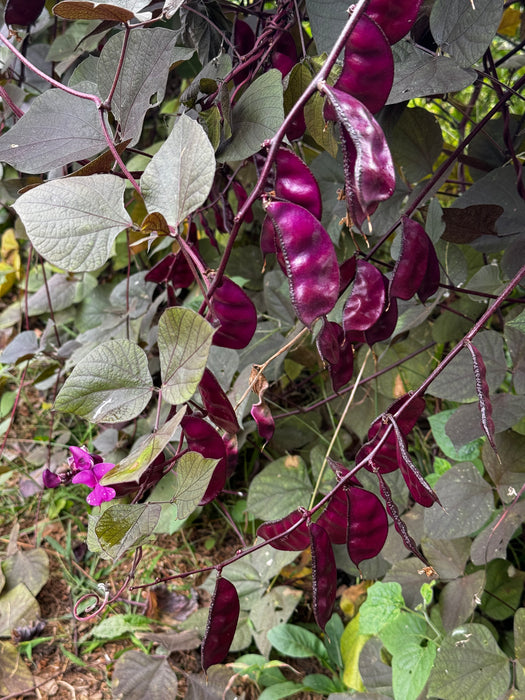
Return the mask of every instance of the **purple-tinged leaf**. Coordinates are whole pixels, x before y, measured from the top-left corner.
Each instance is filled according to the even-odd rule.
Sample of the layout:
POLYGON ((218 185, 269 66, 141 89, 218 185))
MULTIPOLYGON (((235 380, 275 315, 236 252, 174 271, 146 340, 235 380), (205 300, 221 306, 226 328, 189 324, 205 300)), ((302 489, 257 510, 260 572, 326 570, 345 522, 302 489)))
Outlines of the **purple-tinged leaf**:
POLYGON ((419 299, 424 303, 437 292, 440 282, 440 268, 439 261, 432 242, 429 239, 429 248, 428 257, 425 274, 422 282, 417 291, 419 299))
POLYGON ((389 198, 393 194, 395 187, 395 172, 392 157, 382 129, 367 108, 358 100, 349 94, 325 84, 323 90, 328 98, 327 105, 331 105, 334 110, 328 109, 328 117, 333 116, 339 121, 343 134, 342 142, 345 176, 345 189, 351 217, 356 225, 360 227, 364 220, 374 212, 379 202, 389 198))
POLYGON ((343 311, 343 327, 345 332, 354 331, 364 331, 372 327, 378 320, 383 312, 385 301, 385 288, 382 273, 370 263, 362 260, 357 260, 357 267, 352 290, 345 304, 343 311))
POLYGON ((410 493, 416 502, 425 507, 431 507, 435 502, 440 503, 438 497, 413 463, 409 454, 406 441, 393 417, 389 415, 389 420, 393 427, 396 436, 397 444, 397 452, 399 467, 410 493))
POLYGON ((395 265, 390 285, 390 296, 408 300, 417 292, 425 277, 427 269, 427 264, 431 242, 423 227, 417 222, 407 217, 403 217, 401 245, 399 257, 395 265))
POLYGON ((266 204, 266 210, 275 228, 278 244, 284 258, 289 285, 291 301, 298 317, 305 325, 310 326, 318 318, 330 312, 337 301, 340 283, 338 262, 333 244, 328 234, 317 219, 307 210, 295 204, 273 201, 266 204))
POLYGON ((380 472, 376 471, 379 482, 380 493, 385 503, 386 509, 393 521, 395 529, 399 533, 406 548, 411 552, 425 564, 429 568, 429 563, 422 553, 420 553, 414 540, 410 535, 404 522, 401 518, 396 504, 394 503, 390 489, 380 472))
POLYGON ((494 438, 495 432, 495 425, 492 416, 492 407, 486 375, 486 367, 482 356, 478 348, 469 341, 465 344, 470 353, 472 358, 476 389, 481 419, 481 425, 490 445, 496 454, 498 453, 494 438))
POLYGON ((204 406, 211 420, 218 426, 222 428, 228 433, 233 434, 237 433, 240 429, 235 412, 226 394, 213 374, 209 369, 205 369, 203 376, 199 385, 199 389, 204 406))
POLYGON ((226 448, 221 437, 211 425, 201 418, 194 416, 185 416, 181 422, 181 426, 185 436, 190 451, 197 452, 206 458, 216 459, 220 460, 215 468, 212 476, 204 496, 199 505, 204 505, 212 501, 223 490, 226 480, 226 471, 227 467, 226 448))
POLYGON ((287 551, 301 551, 307 548, 310 543, 310 539, 307 526, 302 511, 296 510, 279 520, 267 522, 260 526, 257 531, 257 536, 267 540, 280 535, 285 532, 296 523, 302 520, 301 524, 292 532, 271 543, 271 546, 278 550, 287 551))
POLYGON ((247 346, 253 337, 257 324, 257 313, 253 303, 240 286, 231 280, 225 277, 215 291, 210 302, 210 312, 207 319, 211 321, 218 320, 219 326, 213 337, 213 345, 234 349, 241 349, 247 346))
POLYGON ((275 161, 276 165, 275 192, 277 197, 299 205, 311 212, 320 221, 322 214, 322 201, 319 186, 313 174, 306 164, 292 151, 282 147, 278 152, 275 161))
POLYGON ((207 624, 202 643, 201 654, 201 664, 205 673, 210 666, 221 663, 227 655, 235 634, 240 610, 239 598, 235 586, 228 580, 218 575, 213 596, 210 605, 207 624))
POLYGON ((406 35, 410 30, 417 16, 421 0, 371 0, 367 6, 366 10, 366 14, 374 20, 383 30, 390 44, 394 44, 406 35))
POLYGON ((279 39, 275 43, 271 55, 271 60, 272 66, 280 71, 283 78, 289 73, 297 61, 297 52, 294 40, 289 32, 281 32, 279 39))
POLYGON ((327 623, 332 614, 336 596, 337 584, 337 572, 335 559, 330 539, 326 531, 317 523, 311 523, 309 529, 311 544, 312 568, 312 582, 313 610, 315 619, 319 627, 324 631, 327 623))
POLYGON ((376 495, 360 487, 350 486, 346 491, 346 496, 348 500, 348 512, 346 544, 349 556, 353 563, 358 567, 362 561, 375 557, 380 553, 384 545, 388 532, 388 520, 384 507, 376 495))
POLYGON ((383 107, 387 100, 393 83, 394 69, 393 55, 388 40, 380 26, 372 19, 365 14, 361 16, 354 29, 347 41, 345 47, 342 73, 335 84, 337 89, 351 95, 361 101, 371 113, 376 113, 383 107))
POLYGON ((357 264, 357 260, 355 256, 353 256, 342 263, 341 263, 339 267, 340 273, 340 285, 339 294, 341 295, 348 287, 353 280, 355 276, 357 264))
POLYGON ((42 12, 45 5, 45 0, 7 0, 5 11, 5 24, 12 25, 28 26, 34 23, 42 12))

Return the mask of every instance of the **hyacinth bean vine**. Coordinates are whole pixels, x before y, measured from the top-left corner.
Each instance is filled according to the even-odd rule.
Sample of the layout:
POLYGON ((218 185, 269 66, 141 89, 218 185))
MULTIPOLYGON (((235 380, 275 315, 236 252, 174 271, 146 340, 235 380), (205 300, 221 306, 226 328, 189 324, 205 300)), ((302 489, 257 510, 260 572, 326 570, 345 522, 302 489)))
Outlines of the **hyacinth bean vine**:
POLYGON ((412 329, 452 312, 470 324, 454 344, 431 340, 418 346, 414 356, 440 344, 417 385, 399 375, 395 389, 354 448, 334 459, 327 450, 309 506, 300 502, 257 528, 258 541, 211 567, 217 575, 202 646, 202 669, 224 661, 234 637, 240 611, 237 587, 228 578, 228 566, 266 546, 288 553, 311 549, 313 613, 321 630, 329 623, 336 597, 337 567, 333 546, 342 546, 357 571, 383 551, 390 523, 429 576, 436 572, 408 529, 391 484, 399 473, 412 501, 426 509, 441 507, 440 501, 410 454, 409 442, 428 409, 425 395, 448 398, 440 383, 458 357, 470 356, 480 432, 497 453, 496 433, 519 421, 503 424, 493 408, 488 367, 475 337, 502 311, 522 302, 523 265, 508 261, 524 252, 512 218, 503 235, 482 236, 438 190, 454 168, 466 208, 485 206, 467 190, 479 186, 482 148, 464 153, 499 111, 508 163, 499 163, 514 190, 508 208, 523 197, 522 171, 508 106, 525 81, 522 75, 503 88, 489 49, 504 11, 500 0, 478 0, 462 16, 455 1, 448 20, 444 0, 428 4, 415 0, 361 0, 322 23, 322 2, 235 3, 110 1, 8 2, 4 13, 12 34, 1 37, 5 80, 0 88, 4 108, 0 158, 14 182, 6 190, 11 216, 42 263, 49 321, 39 344, 31 330, 29 307, 14 304, 2 313, 3 328, 24 321, 26 330, 5 350, 3 363, 47 356, 55 382, 55 413, 75 415, 98 426, 123 430, 148 416, 149 427, 112 462, 73 445, 67 464, 46 463, 41 480, 46 489, 77 482, 91 487, 90 547, 114 560, 135 549, 134 577, 142 546, 165 519, 184 521, 199 507, 220 499, 238 470, 246 439, 279 454, 279 424, 332 403, 341 412, 341 399, 351 392, 345 415, 358 389, 408 360, 394 353, 412 329), (479 86, 484 78, 493 83, 497 101, 468 132, 458 146, 436 153, 428 170, 414 175, 400 148, 396 121, 425 116, 422 106, 407 107, 408 100, 479 86), (311 383, 322 381, 325 399, 278 403, 274 364, 306 342, 317 357, 311 383), (488 301, 480 312, 455 310, 449 292, 460 296, 473 255, 486 257, 505 248, 505 277, 491 287, 488 269, 471 291, 488 301), (42 68, 19 41, 53 25, 77 37, 74 58, 42 68), (56 318, 70 296, 85 304, 93 292, 103 319, 83 323, 75 341, 69 340, 56 318), (126 272, 104 297, 95 280, 112 266, 126 272), (453 23, 465 22, 480 41, 455 39, 453 23), (479 238, 484 240, 468 260, 463 247, 479 238), (430 31, 440 48, 422 45, 430 31), (465 163, 478 173, 466 180, 465 163), (255 268, 261 285, 249 283, 255 268), (484 71, 471 68, 482 57, 484 71), (313 37, 303 29, 309 19, 313 37))

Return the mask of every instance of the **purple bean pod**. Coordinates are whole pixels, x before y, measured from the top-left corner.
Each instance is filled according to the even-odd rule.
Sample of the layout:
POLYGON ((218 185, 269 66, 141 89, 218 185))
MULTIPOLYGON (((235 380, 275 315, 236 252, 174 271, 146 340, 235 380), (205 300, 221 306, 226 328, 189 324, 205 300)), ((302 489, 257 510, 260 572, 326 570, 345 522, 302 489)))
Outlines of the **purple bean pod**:
POLYGON ((234 434, 240 431, 240 427, 234 410, 229 399, 212 372, 206 368, 199 384, 199 389, 204 406, 209 417, 218 427, 223 428, 228 434, 234 434))
POLYGON ((271 61, 272 67, 277 69, 281 72, 283 79, 289 73, 297 62, 297 52, 294 40, 292 36, 289 32, 286 31, 281 33, 278 39, 274 44, 273 50, 271 56, 271 61))
POLYGON ((201 653, 201 664, 204 671, 213 665, 221 663, 227 655, 235 634, 240 610, 239 598, 235 586, 219 573, 217 579, 213 596, 211 601, 206 628, 202 642, 201 653))
POLYGON ((492 416, 492 404, 490 398, 489 387, 486 378, 486 367, 482 356, 478 348, 468 341, 465 344, 471 354, 473 365, 474 374, 482 427, 489 443, 496 454, 498 453, 494 438, 495 432, 495 425, 492 416))
POLYGON ((386 512, 381 502, 376 495, 360 487, 351 486, 345 490, 348 501, 348 514, 346 540, 348 554, 353 563, 358 567, 362 561, 375 557, 380 553, 385 543, 388 532, 388 521, 386 512))
POLYGON ((369 262, 358 259, 356 272, 351 292, 344 305, 342 322, 345 333, 352 331, 365 331, 373 326, 378 320, 383 312, 385 304, 385 287, 382 273, 369 262))
POLYGON ((405 36, 410 30, 416 19, 421 2, 421 0, 370 0, 365 13, 376 22, 383 30, 390 44, 394 44, 405 36))
POLYGON ((276 197, 299 205, 310 211, 314 217, 320 220, 322 216, 322 200, 319 186, 313 174, 306 164, 292 151, 286 148, 280 148, 275 159, 276 170, 275 185, 275 193, 276 197))
POLYGON ((431 242, 423 227, 418 222, 403 216, 401 245, 399 257, 395 265, 393 274, 390 284, 390 296, 408 300, 417 292, 425 277, 431 242))
MULTIPOLYGON (((294 531, 271 543, 271 546, 278 550, 287 551, 301 551, 306 549, 310 543, 310 539, 305 519, 294 531)), ((263 539, 268 540, 285 532, 296 523, 300 521, 303 517, 303 512, 296 510, 279 520, 267 522, 258 527, 257 536, 263 539)))
POLYGON ((42 12, 45 5, 45 0, 7 0, 5 11, 4 21, 8 25, 18 25, 26 27, 34 23, 42 12))
POLYGON ((295 204, 283 202, 274 201, 266 203, 266 211, 274 226, 279 246, 284 258, 290 291, 290 297, 298 318, 309 328, 316 319, 329 313, 337 302, 340 282, 338 262, 333 244, 328 234, 317 219, 307 210, 295 204))
POLYGON ((218 321, 219 325, 213 337, 213 345, 235 349, 241 349, 247 346, 254 335, 257 325, 257 314, 254 304, 241 287, 228 278, 224 277, 221 283, 216 289, 210 302, 210 311, 208 319, 212 324, 218 321))
POLYGON ((337 585, 337 574, 335 558, 329 536, 322 526, 317 523, 310 523, 309 530, 311 545, 312 569, 312 605, 315 619, 319 627, 324 631, 327 623, 332 614, 336 597, 337 585))
POLYGON ((423 280, 417 291, 419 299, 424 303, 438 291, 440 282, 440 267, 438 258, 434 247, 431 241, 429 239, 429 248, 426 268, 423 280))

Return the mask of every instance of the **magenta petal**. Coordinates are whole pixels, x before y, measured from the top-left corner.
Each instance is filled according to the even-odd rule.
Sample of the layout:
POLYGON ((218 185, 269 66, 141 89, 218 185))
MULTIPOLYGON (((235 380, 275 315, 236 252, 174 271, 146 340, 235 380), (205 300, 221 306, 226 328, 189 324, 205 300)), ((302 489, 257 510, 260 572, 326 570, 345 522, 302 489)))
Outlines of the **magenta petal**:
POLYGON ((83 470, 90 469, 93 465, 93 458, 85 449, 78 447, 73 446, 68 448, 71 452, 71 456, 73 463, 73 467, 78 470, 83 470))
POLYGON ((43 472, 42 475, 43 484, 45 488, 54 488, 58 487, 61 483, 60 477, 54 473, 50 470, 46 468, 43 472))
POLYGON ((115 489, 111 487, 105 487, 97 484, 91 493, 87 496, 86 500, 89 505, 94 506, 100 506, 102 502, 110 501, 115 497, 116 493, 115 489))
POLYGON ((95 476, 91 470, 85 469, 72 476, 72 483, 81 483, 91 488, 95 488, 97 486, 98 482, 95 476))
POLYGON ((115 467, 115 464, 102 462, 95 465, 92 470, 97 480, 100 481, 104 475, 110 471, 115 467))

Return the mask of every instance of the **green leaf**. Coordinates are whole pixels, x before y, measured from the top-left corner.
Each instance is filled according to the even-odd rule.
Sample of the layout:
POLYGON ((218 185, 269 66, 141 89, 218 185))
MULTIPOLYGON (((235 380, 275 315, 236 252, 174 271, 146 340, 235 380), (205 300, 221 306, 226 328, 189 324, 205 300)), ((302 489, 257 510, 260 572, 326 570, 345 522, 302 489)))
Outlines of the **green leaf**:
POLYGON ((142 615, 132 614, 113 614, 103 620, 91 629, 90 634, 94 637, 102 639, 114 639, 129 633, 134 633, 138 631, 147 631, 151 630, 151 625, 150 620, 142 615))
POLYGON ((490 517, 494 510, 494 496, 491 486, 482 478, 474 465, 468 462, 455 464, 439 479, 434 488, 439 498, 443 508, 436 504, 424 512, 425 532, 437 539, 458 538, 473 533, 485 524, 490 517))
POLYGON ((481 624, 467 624, 457 629, 443 640, 437 653, 433 670, 430 677, 429 694, 446 700, 494 700, 507 690, 510 680, 509 659, 499 648, 489 629, 481 624))
POLYGON ((522 666, 525 666, 525 608, 521 607, 516 611, 514 619, 514 634, 515 658, 520 662, 522 666))
POLYGON ((481 607, 485 615, 494 620, 504 620, 512 616, 519 605, 523 591, 524 573, 516 571, 514 566, 509 562, 498 558, 489 562, 485 570, 486 578, 483 595, 481 601, 481 607))
POLYGON ((441 152, 443 145, 443 140, 439 123, 435 115, 420 107, 406 108, 396 124, 389 139, 389 145, 396 165, 402 169, 403 173, 410 182, 417 182, 422 179, 428 174, 432 173, 434 164, 441 152))
MULTIPOLYGON (((175 42, 175 32, 161 27, 154 28, 139 28, 130 33, 117 85, 111 103, 111 110, 119 125, 120 141, 131 139, 131 145, 135 144, 140 136, 145 115, 149 109, 161 103, 163 99, 170 66, 174 62, 173 49, 175 42)), ((98 63, 98 86, 101 97, 105 98, 111 90, 121 57, 124 38, 124 32, 118 32, 109 39, 102 50, 98 63)), ((179 48, 177 54, 177 60, 184 60, 192 55, 193 49, 179 48)))
POLYGON ((36 619, 40 618, 40 608, 36 599, 24 583, 19 583, 11 589, 0 596, 0 637, 10 637, 12 631, 15 627, 32 625, 36 619))
POLYGON ((95 533, 104 552, 114 560, 118 559, 128 550, 139 546, 149 540, 160 516, 161 506, 156 504, 117 504, 109 507, 103 512, 95 526, 95 533))
POLYGON ((95 422, 119 422, 132 419, 139 415, 148 403, 153 388, 146 355, 140 347, 131 341, 120 339, 106 342, 97 347, 78 363, 60 391, 55 402, 55 409, 76 414, 95 422))
POLYGON ((260 652, 266 656, 268 656, 271 650, 271 644, 266 634, 273 628, 280 624, 287 622, 293 613, 299 602, 302 596, 301 591, 292 588, 288 586, 277 586, 267 593, 254 604, 251 609, 249 618, 251 623, 250 627, 255 641, 260 652))
MULTIPOLYGON (((319 146, 330 156, 335 159, 338 152, 338 144, 334 134, 335 130, 332 122, 327 124, 324 118, 324 98, 320 93, 316 92, 308 101, 304 108, 304 114, 306 126, 309 133, 319 146)), ((326 154, 321 153, 320 158, 326 154)), ((339 171, 339 176, 341 179, 342 175, 339 171)))
POLYGON ((520 313, 520 314, 510 321, 506 322, 506 327, 509 326, 516 329, 525 334, 525 310, 520 313))
POLYGON ((362 634, 359 629, 360 621, 360 613, 358 613, 346 626, 340 641, 342 659, 344 664, 343 681, 347 687, 359 691, 364 691, 365 689, 361 675, 359 671, 359 658, 364 645, 371 635, 367 634, 362 634))
POLYGON ((286 515, 299 507, 307 507, 311 494, 312 487, 309 479, 305 462, 300 457, 289 455, 279 459, 269 465, 253 478, 249 489, 247 501, 247 510, 254 515, 264 520, 276 520, 286 515))
POLYGON ((498 491, 498 495, 504 503, 509 504, 516 496, 522 487, 525 480, 525 436, 512 431, 508 431, 494 437, 500 458, 496 455, 488 443, 484 445, 482 452, 483 463, 498 491))
POLYGON ((470 556, 472 561, 475 565, 482 566, 496 558, 501 559, 505 559, 508 545, 510 541, 525 520, 525 502, 524 500, 507 507, 503 517, 496 520, 491 523, 480 533, 476 537, 472 544, 470 556))
POLYGON ((145 169, 140 182, 145 203, 149 213, 160 212, 171 226, 175 227, 204 202, 210 191, 215 173, 215 157, 213 148, 202 126, 186 115, 182 115, 177 121, 170 134, 159 150, 153 157, 145 169))
MULTIPOLYGON (((430 385, 427 390, 431 395, 447 400, 463 402, 476 401, 477 397, 474 374, 471 355, 468 350, 464 348, 460 352, 430 385)), ((507 370, 507 366, 504 353, 502 336, 494 331, 483 331, 475 337, 473 342, 482 355, 487 371, 487 379, 491 392, 495 392, 503 381, 507 370)))
POLYGON ((477 77, 476 72, 470 69, 466 70, 458 66, 452 58, 445 56, 435 56, 417 47, 410 40, 402 40, 392 47, 395 62, 394 83, 386 104, 394 104, 415 98, 440 93, 456 92, 465 88, 475 81, 477 77))
POLYGON ((35 98, 30 108, 9 130, 0 137, 0 161, 8 163, 21 172, 39 174, 75 161, 91 157, 108 147, 102 130, 98 110, 93 102, 73 96, 59 89, 50 89, 35 98))
POLYGON ((341 32, 341 30, 348 18, 348 10, 349 4, 344 0, 306 0, 306 3, 313 36, 319 53, 330 51, 341 32))
POLYGON ((5 576, 4 588, 3 589, 4 593, 12 589, 20 583, 24 583, 30 592, 36 597, 47 582, 49 578, 49 559, 47 553, 42 549, 35 549, 27 551, 19 551, 5 559, 2 563, 1 567, 2 571, 5 576))
POLYGON ((282 77, 280 72, 275 69, 270 69, 254 81, 242 95, 234 107, 232 114, 232 137, 218 153, 218 160, 222 161, 241 160, 247 158, 260 150, 264 141, 273 137, 281 125, 284 119, 282 77))
POLYGON ((475 2, 465 2, 461 0, 438 0, 434 3, 430 16, 430 29, 435 40, 442 51, 452 56, 458 65, 465 68, 472 65, 481 58, 497 31, 503 12, 503 5, 493 0, 475 0, 475 2))
MULTIPOLYGON (((474 440, 485 434, 481 422, 479 406, 477 402, 460 406, 446 424, 445 431, 459 451, 464 443, 470 444, 474 440)), ((525 396, 518 396, 507 393, 500 393, 491 397, 492 415, 495 427, 495 433, 501 433, 519 422, 525 413, 525 396)))
POLYGON ((19 651, 14 645, 9 642, 4 642, 0 644, 0 693, 2 697, 22 697, 34 684, 33 677, 29 669, 20 657, 19 651))
POLYGON ((370 635, 377 634, 388 624, 394 621, 399 615, 405 604, 400 584, 396 582, 387 582, 389 583, 375 582, 367 591, 367 598, 360 608, 359 617, 359 633, 363 635, 370 635))
POLYGON ((289 624, 281 624, 268 631, 268 638, 272 646, 279 652, 287 656, 295 658, 308 658, 313 656, 325 665, 329 665, 329 659, 325 648, 320 639, 310 632, 298 626, 289 624))
POLYGON ((191 309, 177 307, 173 307, 166 310, 161 317, 159 323, 158 343, 161 369, 163 398, 171 404, 180 404, 190 399, 195 392, 204 372, 213 337, 214 329, 204 318, 191 309))
MULTIPOLYGON (((433 437, 437 445, 447 458, 457 461, 470 461, 476 459, 479 455, 481 445, 482 441, 478 439, 463 445, 456 449, 446 430, 447 423, 455 413, 457 409, 448 409, 432 415, 428 418, 431 428, 433 437)), ((479 408, 478 406, 478 423, 479 421, 479 408)))
POLYGON ((199 453, 190 451, 184 454, 176 463, 176 473, 173 478, 168 479, 172 473, 167 474, 154 489, 151 496, 151 500, 157 500, 157 496, 168 495, 164 500, 171 500, 177 506, 177 519, 185 519, 192 513, 204 496, 214 470, 220 460, 205 458, 199 453), (171 488, 170 495, 165 493, 171 488))
POLYGON ((113 672, 113 700, 143 700, 144 698, 159 699, 176 698, 178 682, 176 675, 171 668, 167 658, 163 656, 148 655, 138 650, 131 650, 122 655, 116 662, 113 672))
POLYGON ((471 616, 479 601, 479 598, 483 589, 485 577, 485 572, 481 570, 472 573, 447 583, 441 592, 439 600, 439 608, 441 612, 442 624, 446 631, 450 632, 460 624, 464 622, 471 616))
POLYGON ((304 688, 313 692, 325 695, 329 694, 331 692, 337 691, 337 687, 332 680, 328 676, 318 673, 313 674, 309 674, 304 677, 302 682, 304 688))
POLYGON ((75 272, 95 270, 105 263, 110 256, 113 243, 118 234, 132 223, 123 205, 123 197, 126 184, 124 180, 110 174, 97 174, 89 176, 55 180, 45 183, 22 194, 13 206, 20 217, 29 238, 37 251, 49 262, 63 269, 75 272))
POLYGON ((100 482, 103 486, 130 481, 138 481, 151 464, 164 449, 173 436, 186 411, 186 406, 183 406, 172 419, 167 422, 157 431, 141 438, 134 446, 129 455, 125 458, 102 478, 100 482))
POLYGON ((298 684, 291 681, 286 681, 284 682, 275 684, 263 690, 259 696, 259 700, 279 700, 294 695, 299 692, 304 691, 304 687, 302 684, 298 684))

